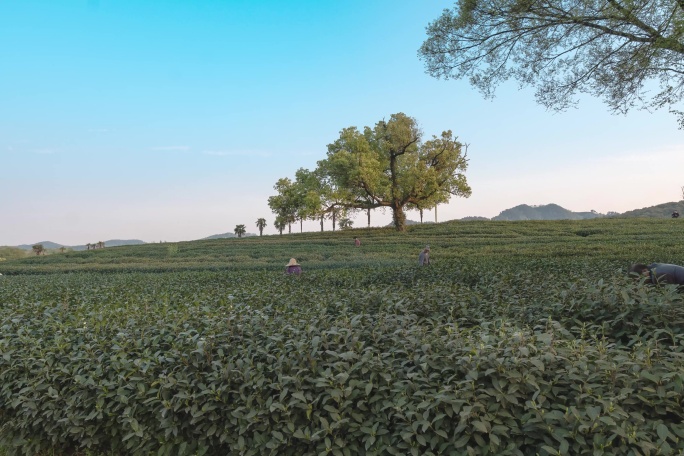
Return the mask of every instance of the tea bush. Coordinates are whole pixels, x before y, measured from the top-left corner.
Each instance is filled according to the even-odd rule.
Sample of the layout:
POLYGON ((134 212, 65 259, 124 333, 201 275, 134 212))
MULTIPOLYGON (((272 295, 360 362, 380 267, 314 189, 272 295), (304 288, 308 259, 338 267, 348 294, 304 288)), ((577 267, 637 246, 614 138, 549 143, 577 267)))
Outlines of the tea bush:
POLYGON ((328 233, 220 243, 181 243, 171 256, 164 244, 111 249, 3 262, 0 284, 0 453, 16 454, 219 455, 541 454, 676 454, 684 452, 683 396, 684 378, 684 302, 674 287, 655 288, 626 279, 624 270, 630 260, 678 261, 679 248, 651 247, 638 234, 647 228, 658 243, 680 239, 669 220, 654 223, 602 221, 596 224, 528 223, 473 223, 433 225, 402 234, 371 231, 359 250, 346 243, 349 233, 328 233), (435 264, 418 269, 414 255, 426 242, 433 247, 435 264), (299 258, 306 272, 300 278, 281 273, 290 255, 299 258))

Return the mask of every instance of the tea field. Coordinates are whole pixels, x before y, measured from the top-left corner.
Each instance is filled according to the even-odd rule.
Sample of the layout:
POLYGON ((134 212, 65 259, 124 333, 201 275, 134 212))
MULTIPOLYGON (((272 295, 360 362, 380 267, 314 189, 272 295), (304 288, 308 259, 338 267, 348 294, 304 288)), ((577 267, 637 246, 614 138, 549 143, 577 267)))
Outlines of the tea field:
POLYGON ((109 455, 581 455, 664 455, 684 453, 684 301, 675 286, 651 287, 625 277, 630 262, 684 262, 684 220, 597 219, 580 221, 454 222, 409 227, 406 233, 376 229, 127 246, 0 262, 0 454, 109 455), (302 277, 285 276, 282 271, 291 256, 303 265, 302 277), (416 256, 424 245, 430 244, 432 265, 419 269, 416 256), (363 245, 353 247, 357 235, 363 245))

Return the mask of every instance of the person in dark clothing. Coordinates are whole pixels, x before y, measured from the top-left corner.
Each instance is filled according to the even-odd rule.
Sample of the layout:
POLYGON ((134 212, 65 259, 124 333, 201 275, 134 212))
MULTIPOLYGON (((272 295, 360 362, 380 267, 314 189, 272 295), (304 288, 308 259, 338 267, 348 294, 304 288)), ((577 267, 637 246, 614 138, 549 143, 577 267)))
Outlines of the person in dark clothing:
POLYGON ((419 266, 426 266, 430 264, 430 248, 428 244, 420 253, 419 256, 419 266))
POLYGON ((672 284, 684 286, 684 267, 678 265, 662 263, 653 263, 649 265, 639 263, 631 265, 629 273, 637 277, 646 277, 648 283, 657 284, 672 284))

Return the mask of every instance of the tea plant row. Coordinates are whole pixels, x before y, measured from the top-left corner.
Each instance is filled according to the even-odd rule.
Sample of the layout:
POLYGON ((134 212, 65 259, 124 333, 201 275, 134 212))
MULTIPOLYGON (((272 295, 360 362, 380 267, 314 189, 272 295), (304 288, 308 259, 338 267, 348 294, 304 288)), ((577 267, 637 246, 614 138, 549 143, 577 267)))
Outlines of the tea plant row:
POLYGON ((87 449, 98 454, 343 454, 671 454, 684 449, 682 389, 684 384, 684 310, 681 295, 671 288, 655 289, 631 282, 621 270, 622 261, 583 257, 501 257, 444 258, 432 267, 420 269, 389 257, 383 261, 350 267, 310 268, 303 277, 286 277, 281 271, 257 269, 152 273, 83 273, 4 276, 0 288, 0 443, 9 453, 34 454, 49 451, 67 455, 87 449))

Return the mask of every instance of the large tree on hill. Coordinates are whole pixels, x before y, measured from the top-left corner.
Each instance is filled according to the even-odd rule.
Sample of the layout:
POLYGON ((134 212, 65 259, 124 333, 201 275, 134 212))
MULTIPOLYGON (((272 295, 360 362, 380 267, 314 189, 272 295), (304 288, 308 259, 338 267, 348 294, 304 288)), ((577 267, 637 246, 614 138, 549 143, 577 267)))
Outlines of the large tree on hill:
POLYGON ((355 127, 343 129, 338 140, 328 146, 327 158, 318 165, 325 168, 332 181, 344 192, 343 207, 361 209, 385 207, 392 209, 395 228, 402 232, 405 228, 405 215, 404 210, 407 205, 430 207, 448 201, 452 195, 467 197, 472 193, 463 174, 467 168, 467 159, 463 145, 448 131, 423 143, 422 134, 414 119, 402 113, 392 115, 388 121, 379 121, 374 128, 366 127, 362 133, 355 127))
POLYGON ((326 217, 332 218, 333 232, 335 229, 336 217, 342 208, 341 195, 340 191, 333 185, 324 168, 320 166, 313 171, 301 167, 296 171, 294 181, 287 178, 279 179, 274 187, 279 194, 269 197, 268 203, 272 210, 278 217, 291 223, 295 221, 300 221, 300 231, 303 231, 303 220, 320 220, 321 231, 324 230, 324 221, 326 217))
POLYGON ((268 198, 268 204, 271 209, 276 215, 278 219, 285 222, 288 227, 288 233, 291 233, 291 224, 296 220, 298 201, 298 194, 293 182, 288 178, 280 178, 273 187, 279 193, 268 198))
POLYGON ((274 227, 278 230, 280 235, 282 235, 284 230, 287 225, 287 222, 280 216, 276 216, 274 223, 274 227))
POLYGON ((293 186, 294 201, 296 218, 300 221, 300 232, 303 231, 303 221, 309 219, 320 219, 321 223, 321 231, 323 231, 324 205, 325 191, 324 186, 324 182, 316 171, 310 171, 307 169, 301 168, 295 172, 295 180, 293 186))
POLYGON ((44 253, 45 251, 45 249, 43 245, 41 244, 35 244, 37 245, 33 245, 32 248, 33 252, 37 255, 40 255, 44 253))
POLYGON ((295 172, 294 192, 297 196, 296 203, 296 213, 301 225, 304 219, 320 220, 321 230, 323 232, 323 222, 325 214, 324 203, 325 196, 324 181, 317 170, 311 171, 304 168, 300 168, 295 172))
POLYGON ((516 78, 521 85, 535 87, 537 101, 549 109, 562 110, 574 104, 576 93, 586 93, 603 99, 613 112, 624 113, 633 107, 649 109, 667 108, 678 116, 680 128, 684 127, 684 112, 675 109, 684 95, 684 0, 458 0, 453 9, 448 9, 426 28, 428 37, 418 52, 431 76, 449 78, 466 78, 487 97, 492 97, 497 85, 510 78, 516 78))
POLYGON ((318 162, 317 173, 320 177, 323 183, 324 209, 328 216, 332 221, 332 227, 335 232, 337 217, 349 218, 355 211, 364 209, 367 211, 368 227, 370 227, 370 211, 377 206, 374 201, 362 188, 350 186, 345 186, 343 181, 335 178, 336 174, 335 168, 341 164, 326 159, 318 162))
MULTIPOLYGON (((329 218, 332 222, 332 231, 335 231, 338 217, 345 206, 345 201, 350 200, 350 193, 348 189, 341 188, 337 184, 330 176, 329 171, 325 166, 325 161, 319 161, 316 169, 312 172, 308 172, 306 180, 302 179, 306 186, 308 193, 308 205, 313 210, 312 215, 319 218, 322 232, 324 229, 324 222, 325 218, 329 218)), ((299 175, 296 181, 300 181, 299 175)))

